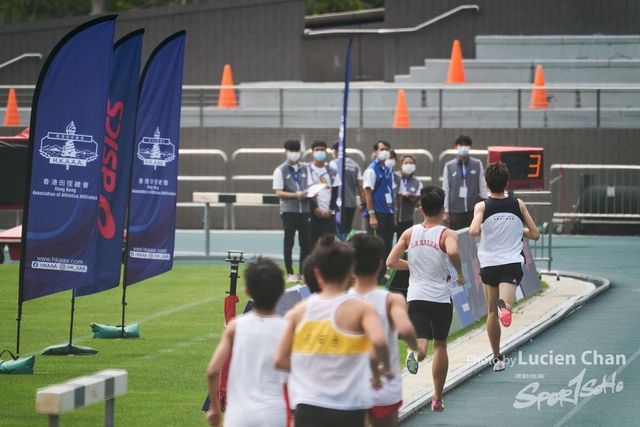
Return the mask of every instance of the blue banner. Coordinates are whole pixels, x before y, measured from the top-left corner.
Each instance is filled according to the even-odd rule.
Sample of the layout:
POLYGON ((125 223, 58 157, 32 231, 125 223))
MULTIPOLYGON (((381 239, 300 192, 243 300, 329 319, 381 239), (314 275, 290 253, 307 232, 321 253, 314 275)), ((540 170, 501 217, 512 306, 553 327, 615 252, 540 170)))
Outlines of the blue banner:
POLYGON ((125 268, 125 286, 133 284, 168 271, 172 268, 175 237, 175 226, 180 119, 185 37, 185 32, 181 31, 165 39, 153 52, 146 65, 142 76, 136 127, 136 132, 131 187, 128 230, 127 235, 127 258, 125 268))
MULTIPOLYGON (((345 76, 345 84, 343 100, 343 106, 339 131, 339 136, 338 159, 337 163, 338 167, 338 172, 341 182, 344 183, 346 144, 347 114, 350 77, 352 38, 349 42, 347 54, 345 76)), ((340 237, 342 215, 341 212, 336 213, 336 231, 340 237)), ((343 189, 344 184, 339 186, 338 192, 337 205, 342 210, 343 189)), ((347 236, 342 236, 343 241, 347 236)))
POLYGON ((33 99, 30 128, 28 190, 23 217, 23 246, 20 271, 20 302, 87 285, 93 284, 96 249, 98 200, 100 194, 103 140, 105 135, 105 107, 108 97, 115 22, 115 16, 105 16, 79 26, 60 41, 48 57, 39 76, 33 99))
POLYGON ((141 53, 144 30, 140 29, 126 35, 114 45, 109 96, 106 113, 105 128, 106 132, 102 154, 102 182, 99 200, 98 229, 95 274, 93 284, 75 290, 75 296, 85 296, 119 286, 121 268, 126 209, 129 192, 139 85, 141 53))

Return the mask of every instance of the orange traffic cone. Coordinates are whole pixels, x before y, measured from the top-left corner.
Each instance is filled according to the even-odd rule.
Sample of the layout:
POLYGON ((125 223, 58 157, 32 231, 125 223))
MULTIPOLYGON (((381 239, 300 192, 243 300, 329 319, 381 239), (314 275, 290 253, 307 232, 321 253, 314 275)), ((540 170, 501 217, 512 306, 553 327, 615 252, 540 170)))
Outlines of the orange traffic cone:
POLYGON ((6 110, 5 118, 4 122, 4 126, 21 126, 16 97, 15 91, 12 87, 9 91, 6 110))
POLYGON ((538 65, 536 71, 534 82, 534 88, 532 91, 529 109, 548 109, 549 107, 547 95, 546 90, 544 87, 545 85, 542 65, 538 65))
POLYGON ((398 92, 397 102, 396 107, 393 126, 396 128, 410 128, 410 121, 406 103, 405 93, 403 89, 400 89, 398 92))
POLYGON ((451 57, 449 69, 447 79, 445 83, 452 84, 462 83, 466 83, 463 65, 462 60, 462 56, 460 44, 459 40, 454 40, 451 57))
POLYGON ((224 67, 222 80, 221 84, 222 88, 220 90, 218 102, 218 108, 236 108, 238 107, 235 94, 235 90, 231 87, 228 87, 234 85, 233 81, 231 68, 229 64, 226 64, 224 67))

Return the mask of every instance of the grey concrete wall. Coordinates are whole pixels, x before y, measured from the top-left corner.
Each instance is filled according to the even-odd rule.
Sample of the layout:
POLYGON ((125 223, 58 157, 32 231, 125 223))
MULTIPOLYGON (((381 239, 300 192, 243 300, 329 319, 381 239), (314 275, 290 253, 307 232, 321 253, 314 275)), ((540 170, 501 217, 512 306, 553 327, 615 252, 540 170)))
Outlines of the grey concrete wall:
MULTIPOLYGON (((185 29, 187 33, 185 53, 184 84, 220 84, 224 65, 231 64, 235 83, 250 81, 285 80, 300 80, 300 48, 304 26, 304 0, 218 0, 213 2, 141 10, 121 13, 118 18, 116 28, 116 39, 138 28, 146 28, 143 47, 143 65, 156 46, 165 38, 177 31, 185 29)), ((0 63, 27 52, 41 53, 46 57, 58 41, 73 28, 90 19, 89 16, 5 25, 0 26, 0 63)), ((0 84, 16 85, 21 84, 35 84, 43 62, 36 59, 27 59, 0 70, 0 84)))
POLYGON ((495 36, 475 36, 476 54, 477 59, 514 59, 518 58, 527 59, 535 58, 546 59, 629 59, 640 58, 640 36, 636 35, 618 36, 591 35, 587 36, 504 36, 499 35, 495 36))
MULTIPOLYGON (((479 60, 469 59, 463 61, 465 76, 467 83, 533 83, 537 65, 542 65, 546 84, 562 83, 573 84, 609 84, 640 83, 640 60, 622 59, 594 59, 590 60, 560 59, 543 59, 534 57, 529 59, 483 59, 479 60)), ((445 59, 426 59, 423 66, 411 67, 409 75, 400 75, 395 78, 395 83, 441 83, 446 81, 451 60, 445 59)))
POLYGON ((479 35, 588 35, 595 34, 618 35, 637 34, 640 21, 640 3, 626 0, 603 1, 599 0, 477 0, 473 2, 462 0, 394 0, 386 3, 385 23, 388 28, 407 27, 417 25, 458 6, 471 3, 479 5, 480 12, 473 15, 469 12, 462 12, 416 33, 386 36, 384 43, 384 79, 391 82, 396 74, 406 74, 410 66, 421 65, 424 58, 450 58, 453 39, 460 39, 463 58, 476 58, 474 38, 479 35))
MULTIPOLYGON (((344 80, 344 59, 349 38, 354 37, 352 80, 393 80, 395 75, 406 74, 411 66, 422 65, 425 58, 449 58, 453 39, 460 39, 464 58, 474 58, 476 54, 474 40, 477 35, 582 35, 599 34, 617 35, 636 34, 640 23, 640 3, 626 0, 541 0, 534 2, 527 0, 478 0, 472 3, 480 5, 480 13, 462 12, 415 33, 375 35, 304 36, 304 0, 219 0, 209 2, 120 13, 116 33, 116 38, 141 27, 146 28, 143 56, 144 61, 157 44, 175 31, 186 29, 187 36, 184 84, 220 84, 224 64, 231 63, 236 83, 273 80, 340 81, 344 80)), ((77 17, 0 26, 0 63, 27 52, 37 52, 46 56, 63 35, 90 17, 77 17)), ((414 26, 468 2, 464 0, 395 0, 387 2, 383 22, 358 24, 351 28, 400 28, 414 26)), ((27 59, 0 70, 0 84, 35 84, 43 62, 36 59, 27 59)))

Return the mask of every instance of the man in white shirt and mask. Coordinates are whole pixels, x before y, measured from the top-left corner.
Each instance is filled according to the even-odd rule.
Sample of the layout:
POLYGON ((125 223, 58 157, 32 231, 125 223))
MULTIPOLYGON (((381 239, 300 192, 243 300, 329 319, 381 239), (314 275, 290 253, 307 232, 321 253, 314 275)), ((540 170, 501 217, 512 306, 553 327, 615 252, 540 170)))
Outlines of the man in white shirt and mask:
POLYGON ((327 145, 325 141, 319 140, 315 140, 311 147, 314 159, 309 166, 311 177, 313 184, 323 184, 324 186, 318 193, 316 199, 311 201, 310 229, 311 247, 313 249, 321 237, 328 234, 335 235, 336 229, 336 225, 335 212, 337 208, 337 204, 338 188, 341 184, 340 177, 336 170, 329 167, 325 162, 327 155, 327 145))
MULTIPOLYGON (((363 175, 363 185, 365 193, 365 204, 364 215, 368 220, 367 232, 375 235, 383 240, 384 244, 383 260, 387 258, 393 245, 393 239, 395 227, 394 202, 394 193, 396 185, 392 169, 384 164, 390 157, 390 144, 385 141, 379 141, 373 145, 375 158, 365 171, 363 175)), ((379 272, 378 283, 385 284, 386 266, 379 272)))

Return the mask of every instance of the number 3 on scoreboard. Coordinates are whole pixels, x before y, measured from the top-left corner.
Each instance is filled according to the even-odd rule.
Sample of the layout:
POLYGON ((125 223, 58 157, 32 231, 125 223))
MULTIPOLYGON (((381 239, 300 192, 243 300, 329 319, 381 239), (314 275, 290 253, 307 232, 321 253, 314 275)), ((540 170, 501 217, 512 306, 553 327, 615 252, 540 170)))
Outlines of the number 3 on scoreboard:
POLYGON ((538 178, 540 175, 540 170, 542 158, 542 154, 529 154, 529 157, 535 162, 530 164, 529 165, 529 169, 533 171, 527 175, 527 178, 538 178))

